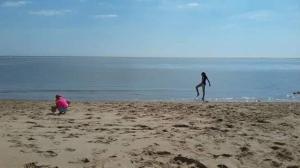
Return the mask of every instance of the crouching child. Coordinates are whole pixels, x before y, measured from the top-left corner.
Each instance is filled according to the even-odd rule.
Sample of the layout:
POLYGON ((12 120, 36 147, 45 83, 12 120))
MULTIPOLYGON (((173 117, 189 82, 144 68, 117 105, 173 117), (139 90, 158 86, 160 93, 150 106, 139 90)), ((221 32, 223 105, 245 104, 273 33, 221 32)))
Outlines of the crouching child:
POLYGON ((69 101, 65 98, 60 95, 56 95, 55 97, 56 99, 55 104, 57 105, 52 107, 52 112, 55 112, 57 109, 59 112, 59 114, 65 114, 67 111, 69 107, 71 102, 69 101))

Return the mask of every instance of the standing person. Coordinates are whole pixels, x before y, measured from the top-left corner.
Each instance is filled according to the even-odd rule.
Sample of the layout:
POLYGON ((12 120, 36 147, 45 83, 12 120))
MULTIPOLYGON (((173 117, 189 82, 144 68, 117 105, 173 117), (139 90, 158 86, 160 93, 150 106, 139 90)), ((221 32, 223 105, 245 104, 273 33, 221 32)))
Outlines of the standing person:
POLYGON ((56 100, 55 102, 56 106, 52 107, 55 109, 53 110, 55 113, 56 109, 59 111, 59 114, 63 114, 67 112, 65 111, 67 111, 70 104, 70 101, 69 101, 65 98, 60 95, 57 95, 55 96, 56 100))
POLYGON ((202 91, 203 95, 202 97, 202 101, 204 101, 205 93, 206 79, 208 81, 209 85, 210 86, 211 86, 210 82, 205 72, 202 72, 201 74, 202 78, 201 83, 196 86, 197 96, 198 98, 199 94, 198 88, 201 87, 202 87, 202 91))

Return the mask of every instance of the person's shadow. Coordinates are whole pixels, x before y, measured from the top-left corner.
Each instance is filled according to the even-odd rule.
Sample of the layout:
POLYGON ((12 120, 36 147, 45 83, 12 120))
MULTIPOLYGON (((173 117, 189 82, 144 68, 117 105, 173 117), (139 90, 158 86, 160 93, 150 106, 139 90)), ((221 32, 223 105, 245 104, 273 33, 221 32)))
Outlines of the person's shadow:
POLYGON ((50 112, 45 115, 48 115, 57 116, 59 114, 54 112, 50 112))

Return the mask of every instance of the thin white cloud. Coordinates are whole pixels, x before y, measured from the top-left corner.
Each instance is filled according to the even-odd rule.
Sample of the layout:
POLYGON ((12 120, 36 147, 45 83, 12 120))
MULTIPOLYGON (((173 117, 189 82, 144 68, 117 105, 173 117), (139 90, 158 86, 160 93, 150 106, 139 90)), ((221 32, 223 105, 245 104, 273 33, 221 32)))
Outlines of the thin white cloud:
POLYGON ((200 3, 196 2, 193 2, 189 3, 178 5, 178 8, 193 8, 200 7, 200 3))
POLYGON ((150 2, 154 0, 152 0, 135 0, 138 2, 150 2))
POLYGON ((1 2, 1 7, 21 7, 26 5, 32 2, 30 1, 6 1, 2 3, 1 2))
POLYGON ((64 15, 72 12, 72 11, 68 9, 63 9, 65 10, 47 10, 31 11, 28 13, 31 15, 46 16, 55 16, 64 15))
POLYGON ((102 19, 111 18, 115 18, 120 17, 116 14, 99 14, 97 15, 93 15, 92 17, 96 19, 102 19))
POLYGON ((274 12, 267 10, 261 10, 259 11, 253 11, 244 13, 237 15, 231 17, 231 19, 247 20, 258 21, 268 21, 272 19, 274 15, 274 12))

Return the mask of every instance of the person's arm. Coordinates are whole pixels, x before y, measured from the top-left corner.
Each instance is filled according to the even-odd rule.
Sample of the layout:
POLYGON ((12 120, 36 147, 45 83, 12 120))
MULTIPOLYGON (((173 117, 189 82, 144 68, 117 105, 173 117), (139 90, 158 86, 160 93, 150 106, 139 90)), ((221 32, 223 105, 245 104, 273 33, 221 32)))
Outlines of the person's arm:
POLYGON ((207 79, 207 80, 209 84, 210 87, 211 85, 211 84, 208 78, 207 79))
POLYGON ((59 101, 58 100, 54 103, 57 105, 55 106, 57 110, 59 106, 59 101))

